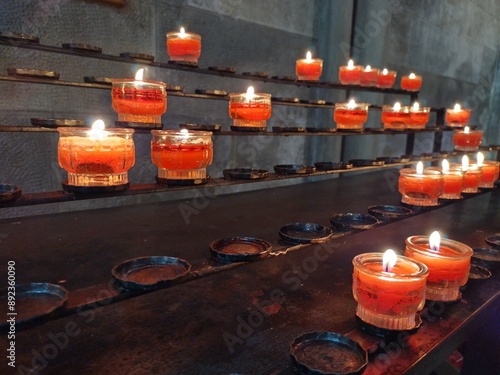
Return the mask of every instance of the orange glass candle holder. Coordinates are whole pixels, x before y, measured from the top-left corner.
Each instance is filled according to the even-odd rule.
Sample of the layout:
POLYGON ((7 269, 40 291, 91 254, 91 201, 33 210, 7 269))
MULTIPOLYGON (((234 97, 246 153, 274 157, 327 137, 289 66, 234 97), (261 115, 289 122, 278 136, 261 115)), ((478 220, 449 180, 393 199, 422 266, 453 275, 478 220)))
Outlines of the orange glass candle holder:
POLYGON ((466 126, 469 122, 471 114, 471 110, 469 109, 462 108, 457 103, 453 109, 446 109, 445 118, 445 122, 447 126, 454 127, 462 127, 466 126))
POLYGON ((464 151, 473 151, 478 150, 482 140, 483 132, 482 130, 469 130, 467 126, 464 130, 455 130, 453 134, 453 138, 452 140, 455 150, 464 151))
POLYGON ((442 173, 436 170, 426 169, 421 173, 417 173, 417 170, 413 168, 402 168, 400 172, 398 185, 398 189, 402 196, 402 202, 407 204, 419 206, 434 206, 439 204, 438 200, 442 192, 444 181, 442 173))
POLYGON ((166 42, 167 52, 171 61, 175 61, 197 63, 201 53, 202 44, 200 35, 195 33, 185 32, 184 28, 181 28, 179 32, 168 32, 166 35, 166 42))
POLYGON ((359 85, 360 83, 361 73, 364 67, 360 65, 355 65, 351 59, 347 65, 339 67, 339 80, 341 84, 346 85, 359 85))
POLYGON ((132 136, 135 130, 118 128, 104 129, 75 128, 61 127, 57 129, 59 133, 58 150, 58 163, 68 174, 67 184, 72 186, 87 187, 103 187, 123 185, 128 183, 128 172, 135 162, 135 148, 132 136))
POLYGON ((384 129, 403 130, 407 127, 410 121, 410 108, 407 106, 400 106, 398 102, 394 106, 386 105, 382 105, 381 122, 383 123, 384 129))
POLYGON ((479 186, 481 179, 482 173, 481 168, 474 164, 464 171, 464 177, 462 193, 477 193, 479 190, 479 186))
POLYGON ((378 72, 377 81, 377 87, 382 88, 392 88, 394 85, 396 80, 397 72, 392 70, 383 69, 378 72))
POLYGON ((414 92, 419 91, 422 85, 422 77, 413 73, 409 74, 411 75, 403 76, 401 78, 400 85, 401 89, 408 91, 414 92))
POLYGON ((422 107, 414 105, 409 108, 410 114, 409 124, 407 124, 407 128, 412 129, 423 129, 429 121, 430 117, 430 107, 422 107))
POLYGON ((236 93, 230 94, 229 109, 229 115, 233 120, 234 127, 253 128, 264 130, 266 129, 266 122, 271 116, 272 111, 271 102, 271 95, 263 93, 255 93, 251 89, 245 93, 236 93))
POLYGON ((319 58, 312 58, 310 52, 308 51, 305 59, 300 59, 296 60, 296 74, 299 80, 318 81, 322 73, 323 64, 323 60, 319 58))
POLYGON ((361 130, 364 124, 368 118, 368 110, 369 104, 365 103, 355 103, 353 100, 348 103, 336 103, 335 106, 333 118, 337 125, 337 129, 361 130))
POLYGON ((369 87, 373 87, 377 85, 379 70, 368 65, 361 71, 360 78, 360 85, 362 86, 369 87))
POLYGON ((416 313, 422 309, 425 303, 425 289, 428 270, 424 263, 402 256, 398 256, 397 261, 390 271, 386 272, 383 267, 383 253, 366 253, 355 256, 352 262, 354 267, 352 289, 354 297, 357 302, 356 315, 365 322, 381 328, 392 330, 405 330, 415 328, 416 323, 415 319, 416 313))
POLYGON ((462 193, 464 181, 464 172, 460 169, 451 169, 448 171, 443 171, 443 190, 440 196, 441 199, 461 199, 462 197, 461 193, 462 193))
POLYGON ((499 177, 500 166, 500 162, 494 161, 483 161, 479 166, 481 169, 481 175, 479 185, 480 188, 494 188, 494 184, 499 177))
POLYGON ((192 180, 205 179, 207 176, 206 171, 206 167, 212 163, 213 157, 213 152, 212 133, 201 131, 189 131, 185 129, 179 131, 175 130, 152 130, 151 154, 152 162, 157 166, 158 170, 157 178, 164 180, 192 180))
POLYGON ((470 267, 470 261, 473 251, 469 246, 459 242, 447 239, 442 239, 438 250, 431 249, 429 242, 429 236, 424 236, 418 235, 409 237, 406 240, 405 256, 414 259, 423 263, 428 267, 429 272, 426 285, 426 299, 437 301, 453 301, 460 298, 459 287, 465 285, 468 279, 470 267))
POLYGON ((119 79, 112 80, 112 107, 118 114, 118 120, 125 122, 150 123, 161 124, 161 115, 166 112, 167 106, 167 101, 166 84, 158 81, 119 79))

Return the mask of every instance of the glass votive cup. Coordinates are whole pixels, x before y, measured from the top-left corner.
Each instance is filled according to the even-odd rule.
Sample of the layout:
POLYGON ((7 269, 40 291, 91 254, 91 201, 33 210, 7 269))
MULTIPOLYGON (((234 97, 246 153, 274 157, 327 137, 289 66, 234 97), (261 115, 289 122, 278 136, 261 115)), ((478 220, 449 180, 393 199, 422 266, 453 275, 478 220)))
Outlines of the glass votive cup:
POLYGON ((361 73, 364 68, 363 66, 359 65, 355 65, 351 67, 347 66, 349 65, 339 66, 339 80, 341 84, 346 85, 359 85, 360 81, 361 73))
POLYGON ((384 129, 403 130, 406 128, 410 121, 410 108, 407 106, 402 106, 398 109, 396 109, 390 105, 382 105, 381 120, 383 124, 384 129))
POLYGON ((296 73, 298 80, 318 81, 322 73, 323 63, 323 59, 319 58, 315 58, 311 59, 296 59, 296 73))
POLYGON ((152 130, 151 153, 152 162, 158 167, 157 177, 162 180, 194 180, 203 179, 207 178, 206 169, 213 161, 213 150, 212 133, 203 131, 189 131, 185 129, 179 131, 175 130, 152 130))
POLYGON ((383 271, 383 253, 366 253, 355 256, 352 261, 354 268, 352 289, 354 297, 357 302, 356 315, 365 322, 384 329, 395 330, 405 330, 414 328, 416 324, 415 318, 418 311, 422 309, 425 303, 425 291, 428 269, 423 263, 403 256, 398 256, 395 266, 388 272, 383 271))
POLYGON ((420 90, 422 83, 422 76, 418 75, 414 75, 413 79, 410 74, 406 76, 402 76, 401 78, 400 85, 401 89, 408 91, 415 92, 420 90))
POLYGON ((454 301, 460 298, 459 287, 465 285, 468 279, 470 267, 470 261, 473 251, 470 247, 457 241, 446 239, 441 239, 440 247, 438 251, 431 249, 429 245, 429 236, 417 235, 406 238, 406 243, 405 256, 412 258, 425 264, 428 268, 429 272, 426 285, 426 299, 437 301, 454 301))
POLYGON ((202 44, 201 35, 189 32, 168 32, 166 35, 166 41, 167 53, 171 61, 176 61, 193 63, 197 63, 201 53, 202 44))
POLYGON ((229 95, 230 99, 229 104, 229 115, 233 120, 233 125, 236 127, 241 127, 256 128, 264 130, 266 129, 266 121, 270 118, 272 113, 271 98, 271 94, 260 93, 256 93, 249 99, 247 93, 234 93, 229 95))
POLYGON ((396 80, 397 72, 392 70, 389 70, 385 72, 383 70, 379 70, 377 78, 377 87, 380 88, 392 88, 394 85, 396 80))
POLYGON ((125 122, 152 123, 161 124, 161 115, 166 112, 167 106, 167 101, 166 84, 162 82, 145 80, 115 79, 112 82, 112 107, 118 114, 118 120, 125 122))
POLYGON ((485 161, 479 166, 481 169, 481 176, 479 184, 479 188, 494 188, 494 184, 499 177, 500 162, 496 161, 485 161))
POLYGON ((464 171, 464 177, 462 193, 475 193, 479 192, 479 186, 481 179, 482 172, 482 168, 477 166, 476 164, 471 164, 468 169, 464 171))
POLYGON ((368 117, 368 112, 369 104, 365 103, 355 103, 354 105, 347 103, 336 103, 334 111, 333 118, 337 126, 337 129, 342 129, 359 130, 363 129, 363 124, 367 121, 368 117))
POLYGON ((469 122, 471 114, 471 109, 463 108, 458 110, 452 109, 446 109, 445 118, 445 122, 447 126, 454 127, 465 127, 469 122))
POLYGON ((410 107, 410 119, 407 128, 412 129, 423 129, 429 121, 430 117, 430 107, 420 107, 417 109, 413 108, 415 107, 410 107))
POLYGON ((467 130, 454 130, 453 134, 453 138, 452 140, 455 150, 462 151, 477 151, 482 140, 483 132, 482 130, 471 130, 465 131, 467 130))
POLYGON ((366 70, 366 68, 361 71, 360 78, 360 85, 366 87, 375 87, 377 84, 378 77, 379 71, 377 68, 371 68, 370 70, 366 70))
POLYGON ((128 172, 135 162, 135 148, 133 138, 134 129, 110 128, 96 132, 89 128, 81 128, 59 127, 58 155, 59 164, 68 174, 67 184, 72 186, 87 187, 102 187, 123 185, 128 183, 128 172))
POLYGON ((404 168, 399 171, 400 173, 398 185, 398 189, 402 196, 402 203, 418 206, 434 206, 439 204, 438 200, 442 192, 444 181, 442 173, 436 170, 429 169, 425 169, 422 174, 417 173, 415 168, 404 168))

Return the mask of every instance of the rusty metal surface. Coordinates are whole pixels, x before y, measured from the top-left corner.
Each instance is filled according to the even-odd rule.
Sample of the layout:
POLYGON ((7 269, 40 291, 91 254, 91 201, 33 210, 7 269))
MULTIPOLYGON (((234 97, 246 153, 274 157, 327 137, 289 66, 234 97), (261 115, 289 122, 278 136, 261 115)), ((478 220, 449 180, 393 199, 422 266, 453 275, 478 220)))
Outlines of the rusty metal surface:
MULTIPOLYGON (((497 270, 490 279, 470 281, 464 290, 462 302, 448 306, 428 306, 421 329, 406 340, 400 338, 384 343, 358 330, 354 316, 355 303, 351 291, 352 257, 358 253, 383 250, 389 247, 402 251, 406 236, 427 233, 437 228, 450 237, 474 247, 484 246, 484 237, 497 232, 500 219, 500 192, 495 191, 366 231, 333 239, 324 244, 302 247, 298 251, 210 274, 170 288, 141 295, 116 303, 103 297, 108 295, 109 265, 132 254, 137 257, 147 248, 134 246, 147 233, 153 233, 154 244, 178 244, 177 250, 183 258, 199 259, 207 256, 207 238, 223 237, 221 230, 236 231, 252 223, 253 235, 263 238, 276 237, 280 224, 297 219, 325 223, 334 211, 365 211, 371 204, 398 204, 399 194, 389 189, 383 172, 313 184, 216 198, 187 225, 176 223, 175 204, 150 205, 30 218, 19 224, 10 220, 0 223, 1 232, 8 230, 7 240, 19 239, 19 249, 6 252, 17 257, 19 277, 68 277, 69 291, 79 289, 81 301, 74 301, 73 314, 18 333, 16 337, 18 369, 27 370, 37 366, 40 374, 62 374, 75 373, 104 374, 128 373, 147 374, 295 374, 288 349, 295 337, 309 331, 334 331, 358 338, 372 351, 366 374, 427 373, 498 309, 500 278, 497 270), (31 243, 39 243, 37 250, 30 249, 27 238, 22 239, 14 228, 18 225, 38 228, 40 232, 31 243), (98 241, 98 234, 106 234, 107 252, 98 241), (79 311, 78 305, 87 299, 87 310, 79 311), (333 197, 330 205, 318 197, 333 197), (62 245, 53 247, 64 234, 62 245), (75 236, 84 243, 77 247, 75 236), (211 223, 205 215, 213 216, 211 223)), ((1 335, 2 348, 8 339, 1 335)))

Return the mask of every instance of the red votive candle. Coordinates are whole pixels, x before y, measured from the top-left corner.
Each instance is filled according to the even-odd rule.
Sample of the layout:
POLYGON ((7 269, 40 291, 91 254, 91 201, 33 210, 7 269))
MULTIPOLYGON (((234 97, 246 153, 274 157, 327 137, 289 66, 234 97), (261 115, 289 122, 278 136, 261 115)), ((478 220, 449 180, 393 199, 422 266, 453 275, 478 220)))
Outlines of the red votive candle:
POLYGON ((479 190, 479 185, 481 178, 481 168, 476 164, 469 165, 469 159, 467 155, 464 155, 462 159, 462 169, 464 173, 464 179, 462 192, 467 193, 477 193, 479 190))
POLYGON ((359 85, 360 81, 361 73, 364 67, 360 65, 354 65, 353 60, 349 60, 348 65, 342 66, 339 67, 339 80, 341 84, 346 85, 359 85))
POLYGON ((461 193, 463 189, 464 173, 460 165, 457 165, 451 168, 448 161, 445 158, 442 162, 442 168, 432 167, 428 169, 434 169, 441 172, 443 175, 443 189, 441 195, 438 197, 441 199, 461 199, 462 197, 461 193))
POLYGON ((423 263, 428 267, 429 273, 426 286, 426 299, 438 301, 453 301, 460 298, 459 287, 465 285, 468 279, 470 267, 470 260, 473 253, 472 249, 468 246, 460 242, 447 239, 443 239, 435 244, 429 244, 430 238, 436 235, 434 233, 430 236, 411 236, 406 239, 406 245, 405 256, 414 259, 423 263))
POLYGON ((255 128, 265 130, 266 128, 266 122, 271 116, 271 94, 255 93, 254 89, 251 85, 245 93, 237 93, 230 94, 229 109, 229 114, 233 121, 234 127, 255 128))
POLYGON ((414 328, 416 324, 415 317, 417 312, 423 308, 425 301, 425 290, 428 271, 427 266, 420 262, 404 256, 397 256, 391 249, 383 253, 368 253, 357 255, 352 261, 354 268, 352 289, 354 298, 357 302, 356 315, 365 322, 381 328, 392 330, 404 330, 414 328), (395 257, 389 266, 387 263, 387 254, 392 251, 395 257))
POLYGON ((407 76, 403 76, 402 75, 400 84, 401 88, 405 90, 414 92, 415 91, 419 91, 421 87, 422 83, 422 77, 413 73, 412 73, 407 76))
POLYGON ((430 107, 420 107, 419 103, 415 102, 410 108, 410 119, 408 125, 407 123, 407 128, 412 129, 423 129, 429 121, 430 115, 430 107))
POLYGON ((368 87, 375 86, 377 85, 378 75, 379 70, 375 68, 373 68, 369 65, 367 65, 364 70, 361 71, 360 80, 360 85, 368 87))
POLYGON ((407 126, 410 121, 410 114, 409 107, 405 106, 401 106, 399 102, 395 102, 394 106, 384 105, 382 107, 381 120, 385 129, 404 130, 407 126))
POLYGON ((439 204, 438 199, 442 192, 444 182, 442 173, 438 171, 429 169, 424 170, 422 162, 419 162, 416 168, 404 168, 400 170, 400 175, 398 183, 398 189, 402 196, 402 202, 407 204, 419 206, 434 206, 439 204))
POLYGON ((202 45, 201 40, 201 36, 195 33, 185 32, 185 30, 182 26, 179 32, 170 32, 166 34, 166 42, 167 52, 171 61, 177 61, 197 63, 201 53, 201 49, 202 45))
POLYGON ((299 80, 318 81, 322 73, 323 60, 319 58, 312 59, 311 52, 307 51, 305 59, 300 59, 296 60, 296 74, 299 80))
POLYGON ((455 127, 463 127, 467 125, 470 119, 471 114, 471 110, 463 108, 457 103, 453 109, 447 109, 445 116, 445 121, 448 126, 455 127))
POLYGON ((455 130, 453 134, 453 142, 455 150, 464 151, 474 151, 478 149, 481 143, 483 134, 482 130, 470 130, 467 125, 463 130, 455 130))
POLYGON ((392 88, 394 85, 396 80, 397 72, 392 70, 388 70, 384 68, 384 69, 378 72, 377 83, 377 87, 382 88, 392 88))
POLYGON ((347 103, 335 103, 334 115, 333 117, 338 129, 353 129, 358 130, 362 129, 364 124, 368 117, 368 110, 369 104, 365 103, 357 103, 353 100, 351 100, 347 103))
POLYGON ((496 161, 484 161, 484 155, 479 152, 477 156, 477 164, 481 171, 481 176, 479 184, 479 188, 493 188, 495 181, 499 178, 499 174, 500 162, 496 161))

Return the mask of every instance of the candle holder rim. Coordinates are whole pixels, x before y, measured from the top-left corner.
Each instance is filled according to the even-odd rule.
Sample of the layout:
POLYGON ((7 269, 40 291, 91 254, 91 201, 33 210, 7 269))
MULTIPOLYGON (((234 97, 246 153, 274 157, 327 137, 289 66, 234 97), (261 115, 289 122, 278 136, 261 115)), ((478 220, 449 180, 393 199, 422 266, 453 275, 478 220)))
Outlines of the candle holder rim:
POLYGON ((359 254, 354 257, 352 261, 353 266, 359 268, 364 272, 375 276, 388 278, 391 279, 413 280, 415 278, 419 278, 427 276, 429 272, 428 268, 424 263, 414 259, 408 257, 403 255, 397 255, 397 259, 405 262, 415 264, 419 269, 412 273, 402 273, 398 274, 390 272, 382 271, 376 271, 365 266, 361 261, 363 258, 367 258, 377 262, 379 259, 382 266, 382 262, 384 253, 380 252, 374 252, 372 253, 365 253, 359 254))
POLYGON ((301 59, 296 59, 296 63, 303 62, 309 63, 314 62, 319 62, 323 63, 324 60, 321 58, 312 58, 308 60, 307 58, 299 58, 301 59))
POLYGON ((168 129, 158 129, 156 130, 151 130, 151 134, 155 136, 179 136, 183 137, 188 136, 189 138, 198 137, 205 137, 210 136, 210 138, 213 134, 213 133, 209 131, 189 130, 185 129, 188 131, 184 132, 180 131, 182 130, 168 129))
POLYGON ((409 237, 405 241, 406 245, 411 246, 412 250, 422 254, 429 255, 433 257, 445 259, 468 258, 472 257, 474 253, 471 247, 463 243, 458 241, 445 238, 441 238, 440 246, 453 245, 453 249, 461 253, 453 256, 444 255, 429 249, 424 249, 419 246, 429 244, 429 236, 423 235, 414 235, 409 237), (416 243, 415 240, 420 239, 423 243, 416 243), (462 252, 456 248, 465 250, 462 252))
POLYGON ((400 175, 403 175, 407 177, 420 177, 427 176, 427 177, 431 176, 438 177, 442 177, 443 173, 440 171, 432 169, 431 170, 430 167, 424 169, 422 174, 417 174, 415 168, 404 168, 400 169, 400 175))
MULTIPOLYGON (((355 106, 358 107, 358 106, 363 107, 369 107, 370 105, 370 103, 359 102, 355 102, 355 106)), ((334 103, 335 107, 339 106, 346 106, 346 107, 350 104, 347 102, 345 102, 340 103, 334 103)), ((350 109, 357 109, 355 108, 347 108, 350 109)))
MULTIPOLYGON (((186 31, 185 30, 184 35, 187 36, 197 39, 197 40, 201 40, 201 35, 196 33, 186 31)), ((180 34, 183 34, 179 31, 169 31, 171 32, 167 32, 166 35, 167 38, 172 37, 179 37, 180 39, 180 34)), ((184 39, 183 37, 182 39, 184 39)))
POLYGON ((411 107, 412 106, 408 106, 402 105, 400 106, 400 110, 396 111, 394 109, 394 105, 387 104, 383 104, 385 105, 382 105, 382 111, 384 111, 388 110, 392 112, 403 112, 403 109, 405 112, 409 112, 411 107))
MULTIPOLYGON (((271 98, 272 94, 256 92, 252 95, 257 96, 261 96, 264 98, 271 98)), ((246 91, 245 93, 230 93, 229 96, 230 98, 242 96, 246 96, 247 95, 246 91)))
POLYGON ((469 129, 468 133, 467 131, 466 133, 464 128, 459 128, 461 129, 454 129, 454 133, 471 134, 483 133, 483 130, 481 129, 469 129))
POLYGON ((359 64, 355 64, 357 65, 353 65, 351 69, 349 66, 350 65, 342 65, 338 68, 341 69, 346 69, 350 70, 359 69, 364 69, 364 66, 359 64))
POLYGON ((406 78, 413 79, 422 78, 422 75, 420 75, 413 73, 415 77, 416 78, 410 78, 410 74, 412 73, 405 75, 401 76, 401 78, 406 78))
POLYGON ((133 84, 144 83, 152 85, 158 85, 163 87, 164 89, 167 86, 165 82, 152 80, 136 80, 132 78, 112 78, 111 81, 113 85, 118 84, 124 84, 128 83, 133 84))
POLYGON ((465 108, 461 107, 460 110, 455 111, 455 109, 453 108, 446 108, 446 112, 449 113, 447 112, 459 113, 460 111, 469 112, 470 114, 471 110, 470 108, 465 108))
MULTIPOLYGON (((77 134, 89 135, 92 130, 92 127, 57 127, 57 131, 62 134, 76 135, 77 134)), ((114 133, 113 135, 117 135, 122 134, 126 135, 129 134, 133 134, 136 130, 129 128, 118 128, 113 127, 109 128, 105 128, 101 131, 105 132, 114 133)))

